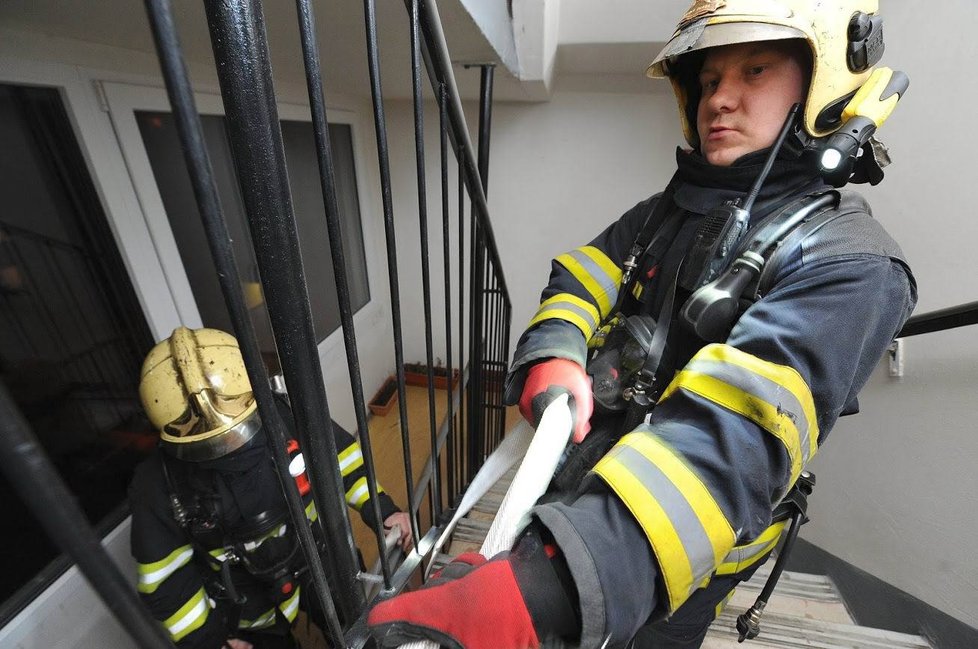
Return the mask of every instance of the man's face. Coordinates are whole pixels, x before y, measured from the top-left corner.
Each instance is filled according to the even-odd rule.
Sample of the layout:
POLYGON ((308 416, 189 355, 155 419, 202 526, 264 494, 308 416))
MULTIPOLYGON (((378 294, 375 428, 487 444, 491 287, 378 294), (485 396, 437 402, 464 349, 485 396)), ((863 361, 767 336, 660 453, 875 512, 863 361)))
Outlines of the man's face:
POLYGON ((707 50, 699 78, 702 94, 697 113, 697 127, 702 153, 709 163, 719 166, 728 166, 744 155, 769 147, 774 143, 792 105, 803 100, 807 75, 800 60, 784 42, 768 41, 715 47, 707 50))

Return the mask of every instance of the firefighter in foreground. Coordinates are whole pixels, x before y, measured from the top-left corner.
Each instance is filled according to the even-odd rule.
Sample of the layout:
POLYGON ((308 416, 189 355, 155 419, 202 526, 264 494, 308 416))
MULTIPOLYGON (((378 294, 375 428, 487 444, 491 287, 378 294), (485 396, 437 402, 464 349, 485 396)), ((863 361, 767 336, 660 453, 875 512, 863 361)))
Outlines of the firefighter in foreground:
POLYGON ((579 647, 697 647, 734 586, 763 564, 777 542, 785 523, 772 525, 772 514, 841 415, 857 411, 856 395, 916 304, 915 282, 898 246, 882 229, 859 194, 839 189, 848 182, 880 182, 884 149, 872 136, 908 86, 905 75, 877 66, 882 54, 882 26, 876 0, 698 0, 683 17, 673 37, 649 68, 649 76, 672 81, 689 150, 677 150, 677 172, 664 192, 638 204, 586 246, 557 257, 538 311, 519 342, 506 389, 531 423, 556 393, 570 392, 576 405, 574 440, 582 450, 600 435, 617 442, 604 453, 575 493, 532 509, 532 523, 511 551, 488 560, 464 554, 450 572, 466 576, 382 602, 368 616, 374 636, 386 647, 414 638, 431 638, 446 647, 505 649, 535 647, 552 638, 579 647))
MULTIPOLYGON (((255 649, 295 647, 290 630, 301 606, 320 626, 324 623, 288 513, 238 345, 233 335, 213 329, 180 328, 150 351, 141 370, 140 396, 150 421, 160 430, 160 452, 138 466, 129 492, 132 514, 131 549, 138 568, 138 593, 153 615, 164 624, 177 647, 199 649, 255 649)), ((370 526, 372 513, 360 449, 354 438, 333 422, 333 429, 347 501, 370 526)), ((384 528, 400 527, 399 544, 407 550, 412 542, 408 514, 400 512, 390 497, 378 487, 384 528)), ((318 518, 297 444, 290 441, 290 473, 296 478, 309 521, 318 518)), ((289 431, 294 427, 288 403, 276 396, 276 404, 289 431)))

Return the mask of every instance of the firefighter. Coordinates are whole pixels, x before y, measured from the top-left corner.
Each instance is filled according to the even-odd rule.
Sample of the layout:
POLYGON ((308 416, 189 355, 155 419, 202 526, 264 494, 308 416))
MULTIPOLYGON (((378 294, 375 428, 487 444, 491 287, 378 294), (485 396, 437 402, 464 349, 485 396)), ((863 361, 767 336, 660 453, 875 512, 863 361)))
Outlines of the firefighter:
POLYGON ((906 88, 906 77, 877 65, 882 54, 882 27, 877 0, 697 0, 682 18, 674 35, 650 67, 648 75, 672 81, 689 150, 677 150, 677 172, 663 193, 639 203, 587 245, 556 258, 539 309, 518 344, 507 384, 508 397, 532 423, 556 393, 571 393, 575 415, 574 439, 581 449, 600 434, 612 443, 575 492, 532 509, 532 523, 510 552, 488 560, 478 555, 462 555, 445 579, 375 606, 367 621, 384 647, 415 638, 429 638, 448 648, 509 649, 536 647, 554 637, 572 647, 697 648, 734 586, 759 567, 777 543, 785 523, 772 524, 772 514, 841 415, 857 412, 856 395, 916 304, 915 282, 902 253, 857 193, 832 187, 881 177, 882 147, 871 137, 906 88), (632 428, 625 425, 638 407, 640 415, 632 428))
MULTIPOLYGON (((220 330, 179 328, 150 351, 141 370, 140 396, 147 415, 160 434, 159 452, 138 466, 128 494, 132 512, 131 549, 138 571, 137 591, 150 611, 167 629, 176 646, 191 649, 296 647, 290 631, 300 607, 321 625, 323 621, 291 521, 236 339, 220 330)), ((371 526, 373 514, 359 444, 333 421, 333 429, 347 502, 371 526)), ((399 545, 408 550, 411 544, 410 520, 378 485, 381 514, 385 528, 400 527, 399 545)), ((296 480, 309 521, 318 519, 297 442, 289 441, 290 472, 296 480)), ((276 395, 276 405, 288 431, 295 429, 288 403, 276 395)))

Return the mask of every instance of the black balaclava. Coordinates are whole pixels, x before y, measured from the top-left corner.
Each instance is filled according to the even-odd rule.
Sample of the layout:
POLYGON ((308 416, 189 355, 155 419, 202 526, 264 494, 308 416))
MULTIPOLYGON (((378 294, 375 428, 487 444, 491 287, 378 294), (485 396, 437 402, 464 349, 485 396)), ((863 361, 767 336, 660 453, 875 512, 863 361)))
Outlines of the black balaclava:
MULTIPOLYGON (((769 148, 744 155, 729 166, 722 167, 710 164, 698 151, 686 151, 678 148, 676 153, 678 173, 682 181, 675 193, 674 201, 679 207, 696 214, 703 214, 729 200, 745 197, 758 177, 770 152, 769 148)), ((783 149, 778 155, 763 185, 752 210, 752 223, 770 213, 798 195, 828 187, 819 176, 813 155, 783 149)))

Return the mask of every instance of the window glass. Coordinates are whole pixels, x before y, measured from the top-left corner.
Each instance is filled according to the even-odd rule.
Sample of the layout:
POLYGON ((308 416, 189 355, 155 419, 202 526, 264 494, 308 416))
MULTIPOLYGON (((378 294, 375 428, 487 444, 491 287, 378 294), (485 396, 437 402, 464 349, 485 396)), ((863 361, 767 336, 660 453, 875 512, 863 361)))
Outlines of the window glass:
MULTIPOLYGON (((232 331, 230 319, 224 303, 182 154, 172 114, 158 111, 136 111, 136 118, 165 208, 204 326, 232 331)), ((325 221, 325 214, 311 122, 283 121, 281 125, 302 257, 317 338, 320 342, 340 325, 334 276, 325 221)), ((223 116, 202 116, 204 135, 239 269, 240 277, 266 363, 272 373, 279 370, 271 330, 240 192, 234 175, 234 165, 223 116)), ((333 152, 342 233, 353 310, 358 310, 370 300, 354 167, 350 125, 330 124, 329 129, 333 152)))
MULTIPOLYGON (((92 524, 106 532, 124 518, 127 487, 135 464, 152 450, 157 440, 139 404, 138 385, 141 363, 153 340, 114 241, 58 92, 54 89, 0 85, 0 227, 0 376, 32 429, 92 524)), ((0 535, 0 626, 69 564, 63 560, 50 565, 59 552, 1 475, 0 496, 6 522, 0 535)))

